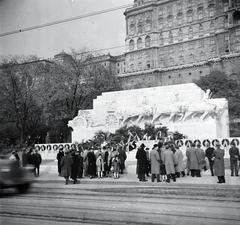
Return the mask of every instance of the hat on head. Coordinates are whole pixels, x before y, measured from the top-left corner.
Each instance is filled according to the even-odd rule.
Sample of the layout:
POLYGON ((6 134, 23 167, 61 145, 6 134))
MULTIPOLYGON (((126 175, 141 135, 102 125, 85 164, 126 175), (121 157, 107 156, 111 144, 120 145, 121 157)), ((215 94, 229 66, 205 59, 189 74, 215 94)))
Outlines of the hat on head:
POLYGON ((144 143, 143 142, 140 146, 141 148, 146 147, 144 143))

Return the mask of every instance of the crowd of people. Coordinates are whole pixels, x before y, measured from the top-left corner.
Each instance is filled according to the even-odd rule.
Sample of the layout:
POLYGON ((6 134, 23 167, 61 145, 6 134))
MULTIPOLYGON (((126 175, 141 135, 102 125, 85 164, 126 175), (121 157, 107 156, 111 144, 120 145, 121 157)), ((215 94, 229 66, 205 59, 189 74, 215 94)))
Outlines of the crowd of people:
MULTIPOLYGON (((215 149, 209 145, 206 146, 206 150, 204 151, 200 143, 191 143, 191 146, 187 148, 186 153, 186 162, 184 162, 184 156, 182 152, 177 145, 173 142, 160 142, 154 145, 151 151, 143 144, 141 144, 137 151, 136 155, 137 163, 137 174, 139 181, 143 182, 148 181, 145 176, 149 177, 151 172, 151 181, 154 183, 155 179, 159 182, 165 181, 169 183, 171 180, 175 183, 177 178, 184 177, 185 175, 189 175, 193 177, 201 177, 201 173, 203 170, 207 171, 207 163, 206 158, 208 161, 208 163, 212 176, 218 176, 218 183, 225 183, 225 170, 224 159, 225 151, 220 148, 221 144, 217 143, 215 149)), ((231 176, 238 176, 238 171, 239 169, 238 162, 240 159, 239 150, 233 142, 229 150, 230 160, 231 176)))
MULTIPOLYGON (((201 173, 209 168, 212 176, 217 176, 218 180, 218 183, 225 183, 225 168, 224 159, 225 151, 221 147, 220 143, 216 143, 215 147, 211 147, 208 142, 204 151, 200 143, 192 143, 186 150, 186 161, 182 152, 174 142, 169 141, 161 142, 154 144, 151 150, 142 143, 138 148, 135 144, 134 146, 137 150, 136 154, 137 164, 136 171, 139 181, 144 182, 149 180, 145 178, 151 176, 151 182, 155 181, 160 182, 164 181, 169 183, 171 180, 176 183, 176 179, 188 175, 192 177, 201 177, 201 173)), ((127 157, 126 150, 123 146, 118 145, 115 147, 109 145, 96 149, 92 147, 89 149, 83 149, 78 146, 69 148, 60 147, 57 156, 58 174, 65 178, 66 184, 68 184, 71 178, 74 184, 78 183, 78 178, 89 177, 90 179, 95 178, 112 177, 115 179, 119 179, 119 174, 123 174, 125 167, 125 161, 127 157)), ((38 149, 33 147, 23 149, 21 161, 17 151, 13 151, 9 159, 16 161, 24 167, 31 165, 33 174, 39 176, 42 159, 38 149)), ((240 156, 239 150, 233 141, 229 150, 230 162, 231 176, 238 176, 240 156)))
POLYGON ((125 161, 127 157, 125 150, 121 147, 114 147, 106 146, 97 150, 92 147, 89 149, 78 149, 78 147, 64 150, 63 148, 60 148, 57 155, 58 167, 58 175, 64 177, 67 185, 69 183, 70 177, 75 185, 78 181, 77 178, 89 177, 91 179, 96 177, 100 179, 104 177, 114 177, 114 179, 118 179, 120 174, 122 174, 125 168, 125 161))

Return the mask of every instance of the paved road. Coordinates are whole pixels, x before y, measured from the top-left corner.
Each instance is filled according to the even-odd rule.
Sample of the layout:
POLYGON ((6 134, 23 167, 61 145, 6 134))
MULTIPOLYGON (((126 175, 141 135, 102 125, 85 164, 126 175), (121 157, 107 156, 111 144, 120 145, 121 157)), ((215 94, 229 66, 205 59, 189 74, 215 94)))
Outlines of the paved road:
POLYGON ((24 195, 16 195, 13 190, 7 190, 0 198, 0 224, 8 225, 59 224, 70 225, 79 224, 162 224, 195 225, 202 224, 220 225, 224 224, 229 225, 240 224, 240 197, 239 186, 219 185, 167 184, 128 182, 105 182, 98 180, 92 181, 82 180, 80 184, 74 185, 64 185, 63 180, 40 180, 37 184, 36 182, 30 192, 24 195))

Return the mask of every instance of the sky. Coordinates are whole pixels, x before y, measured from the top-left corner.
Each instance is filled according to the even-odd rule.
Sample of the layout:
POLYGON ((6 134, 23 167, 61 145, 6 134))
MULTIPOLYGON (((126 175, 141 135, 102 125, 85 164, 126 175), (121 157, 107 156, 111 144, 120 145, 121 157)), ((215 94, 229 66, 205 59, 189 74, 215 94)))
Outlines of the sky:
MULTIPOLYGON (((14 34, 0 38, 0 57, 3 58, 7 56, 18 55, 36 55, 41 58, 51 58, 56 54, 62 51, 70 52, 72 48, 79 52, 85 49, 90 50, 103 49, 118 46, 123 46, 126 33, 126 27, 125 16, 123 15, 124 9, 111 12, 65 23, 30 31, 14 34)), ((28 27, 85 14, 124 5, 133 3, 133 0, 0 0, 0 34, 6 32, 28 27)), ((106 51, 101 53, 110 53, 114 55, 124 53, 125 47, 106 51)))

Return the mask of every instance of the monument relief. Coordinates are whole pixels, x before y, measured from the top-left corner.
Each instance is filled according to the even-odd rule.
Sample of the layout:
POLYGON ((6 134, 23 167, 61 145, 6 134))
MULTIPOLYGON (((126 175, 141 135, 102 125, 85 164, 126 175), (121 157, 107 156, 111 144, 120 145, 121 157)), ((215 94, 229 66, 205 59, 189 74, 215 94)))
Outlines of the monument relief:
POLYGON ((226 99, 222 98, 215 99, 211 98, 211 90, 204 91, 193 83, 183 84, 167 86, 162 86, 150 88, 138 89, 104 93, 95 99, 92 110, 80 110, 77 116, 67 124, 73 128, 73 141, 80 141, 92 138, 98 130, 113 132, 117 129, 123 126, 129 126, 136 125, 143 128, 146 123, 150 123, 156 126, 167 126, 172 131, 177 131, 184 134, 189 138, 216 138, 229 137, 228 116, 228 103, 226 99))

